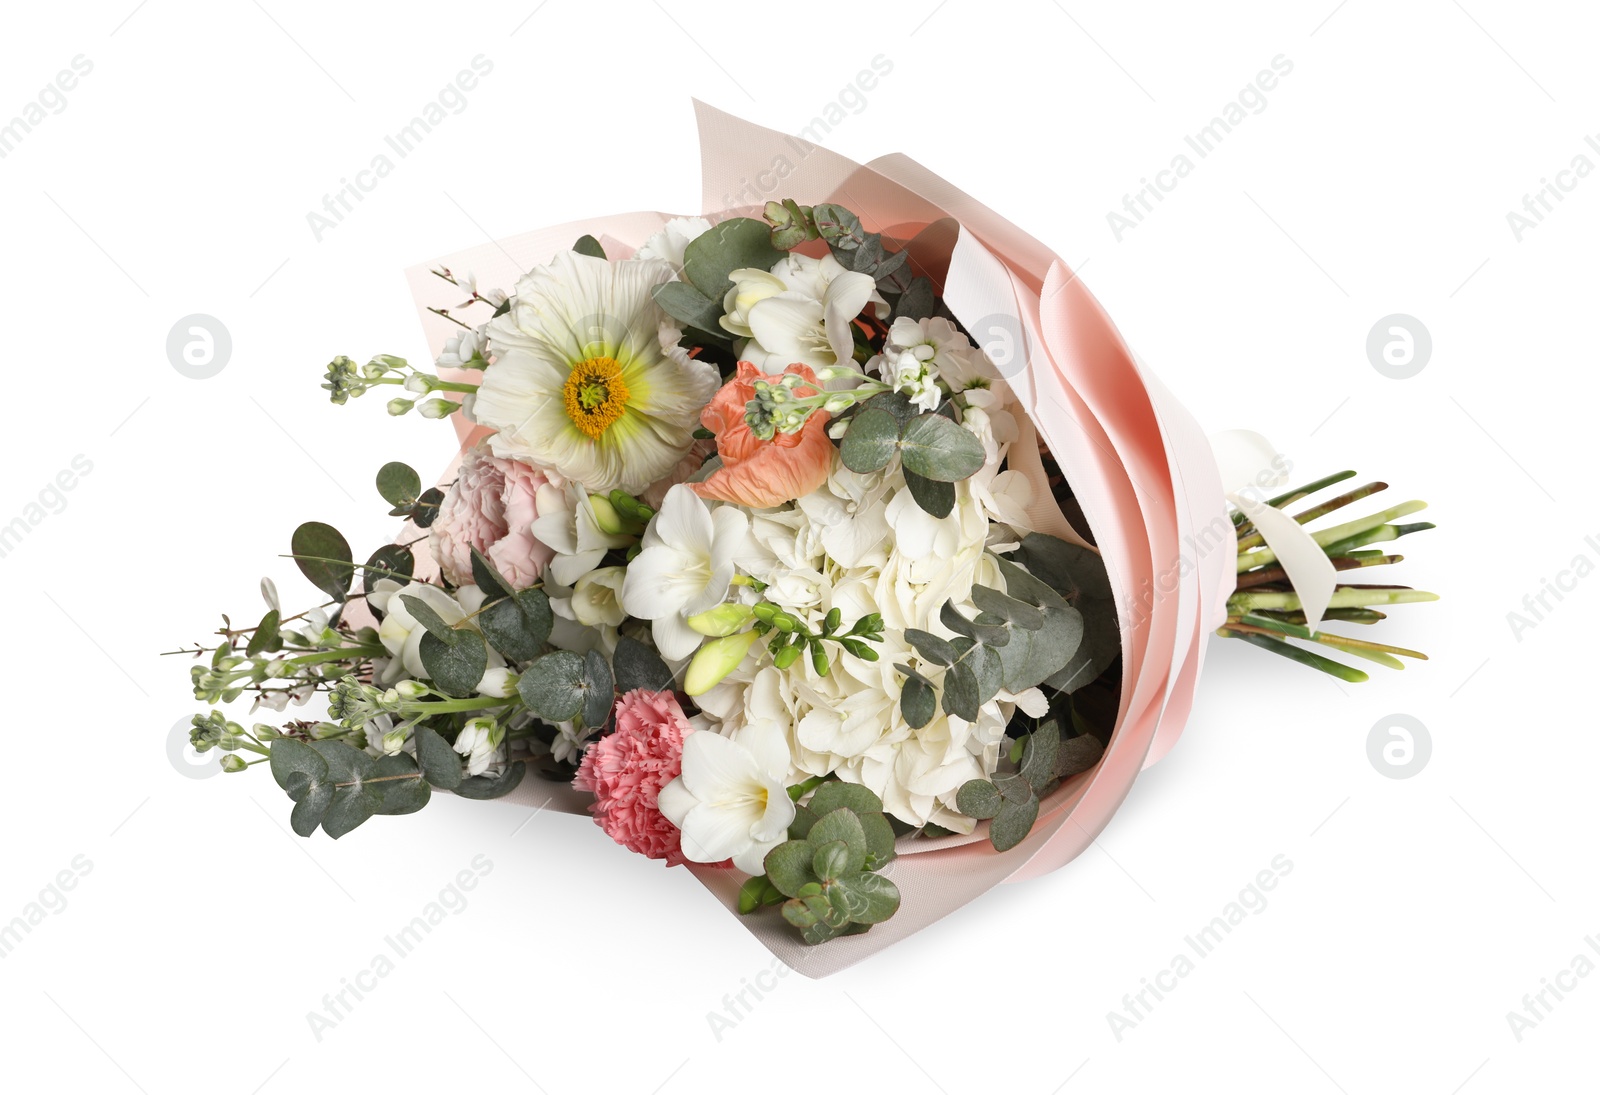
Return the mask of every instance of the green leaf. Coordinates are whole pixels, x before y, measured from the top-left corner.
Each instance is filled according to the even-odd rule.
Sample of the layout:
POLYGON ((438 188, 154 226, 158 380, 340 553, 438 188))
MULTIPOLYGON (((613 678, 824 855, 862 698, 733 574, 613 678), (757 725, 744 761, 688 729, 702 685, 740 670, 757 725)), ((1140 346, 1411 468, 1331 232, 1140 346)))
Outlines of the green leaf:
POLYGON ((1044 612, 1039 608, 1011 597, 1004 593, 986 586, 974 585, 971 591, 971 598, 975 606, 981 610, 1003 618, 1010 625, 1028 630, 1037 630, 1044 626, 1044 612))
POLYGON ((436 486, 425 491, 418 497, 417 504, 413 509, 411 515, 412 522, 420 529, 428 529, 436 518, 444 496, 443 491, 436 486))
MULTIPOLYGON (((290 817, 291 828, 300 837, 309 838, 320 825, 334 797, 335 787, 330 781, 309 781, 303 793, 297 800, 290 817)), ((301 779, 305 779, 304 775, 300 773, 301 779)))
POLYGON ((863 409, 881 409, 891 414, 902 427, 922 412, 905 394, 895 391, 881 394, 873 397, 862 404, 863 409))
POLYGON ((408 507, 415 504, 421 492, 421 483, 419 474, 409 466, 401 462, 388 462, 381 467, 376 476, 376 486, 380 495, 394 507, 408 507))
POLYGON ((1082 734, 1062 742, 1058 749, 1053 772, 1057 778, 1064 779, 1093 768, 1099 761, 1104 751, 1104 743, 1091 734, 1082 734))
POLYGON ((557 723, 574 719, 582 709, 586 696, 585 658, 571 650, 560 650, 543 655, 532 662, 519 677, 518 691, 525 704, 546 722, 557 723))
POLYGON ((906 674, 900 698, 900 711, 907 724, 914 729, 920 729, 928 724, 936 714, 937 700, 935 690, 927 679, 904 666, 896 666, 906 674))
POLYGON ((905 291, 894 304, 891 320, 905 317, 916 319, 930 318, 934 315, 937 301, 932 282, 927 278, 919 275, 913 278, 905 291))
POLYGON ((1057 753, 1060 743, 1060 731, 1054 722, 1044 722, 1025 739, 1019 774, 1028 781, 1036 795, 1042 793, 1044 788, 1055 779, 1055 772, 1057 753))
POLYGON ((725 292, 714 299, 708 297, 688 282, 670 281, 657 286, 652 295, 658 306, 670 316, 684 325, 727 339, 731 337, 720 325, 719 320, 724 315, 722 303, 725 292))
POLYGON ((981 645, 974 648, 963 661, 972 672, 977 686, 977 699, 980 706, 987 703, 995 697, 1003 685, 1003 666, 1001 655, 1003 648, 981 645))
POLYGON ((1035 605, 1043 610, 1045 624, 1037 630, 1017 630, 1011 641, 999 651, 1003 669, 1003 687, 1014 693, 1042 684, 1074 659, 1084 638, 1084 621, 1082 615, 1049 586, 1007 559, 998 558, 999 569, 1006 580, 1008 595, 1035 605))
POLYGON ((660 691, 669 687, 673 678, 672 672, 655 649, 647 644, 627 636, 621 636, 618 641, 613 661, 617 692, 625 693, 638 689, 660 691))
POLYGON ((601 244, 593 235, 585 234, 573 243, 572 250, 576 253, 603 260, 607 257, 601 244))
POLYGON ((866 842, 866 855, 863 866, 867 870, 877 870, 888 864, 896 856, 894 831, 886 817, 881 813, 867 813, 858 815, 864 831, 866 842))
POLYGON ((291 551, 300 570, 312 584, 336 600, 343 601, 347 595, 354 572, 352 555, 347 541, 335 528, 320 522, 305 522, 295 530, 291 539, 291 551))
POLYGON ((452 644, 443 641, 431 631, 423 636, 419 644, 419 656, 434 685, 451 696, 466 697, 474 694, 488 667, 488 647, 479 632, 463 628, 454 633, 459 637, 452 644))
POLYGON ((858 924, 875 924, 887 920, 897 911, 900 904, 900 894, 893 882, 881 875, 865 872, 861 872, 840 877, 829 886, 830 893, 841 894, 850 922, 858 924))
POLYGON ((782 914, 789 923, 801 930, 802 938, 808 945, 817 945, 834 937, 839 933, 813 911, 805 902, 798 899, 791 899, 782 905, 782 914))
POLYGON ((813 848, 809 840, 791 840, 777 845, 765 856, 764 865, 767 876, 778 890, 790 898, 797 897, 802 886, 819 881, 812 868, 813 848))
POLYGON ((585 695, 582 711, 582 719, 585 726, 593 728, 603 727, 609 719, 615 698, 614 682, 610 665, 599 651, 591 648, 585 655, 585 695))
POLYGON ((737 908, 740 914, 749 914, 764 905, 763 897, 771 883, 765 876, 761 875, 747 879, 740 889, 737 900, 737 908))
POLYGON ((863 785, 836 780, 832 780, 817 786, 807 806, 820 817, 842 808, 861 816, 882 812, 883 804, 878 795, 863 785))
POLYGON ((1040 804, 1038 798, 1031 796, 1023 803, 1010 799, 1005 800, 991 823, 990 836, 992 844, 997 851, 1006 851, 1014 847, 1026 838, 1037 818, 1040 804))
POLYGON ((809 832, 807 839, 818 850, 836 843, 843 846, 845 854, 838 867, 829 873, 812 864, 819 878, 830 879, 846 872, 855 872, 863 869, 867 851, 864 827, 856 814, 848 808, 841 807, 822 815, 809 832))
POLYGON ((369 783, 368 787, 376 791, 378 798, 374 812, 385 815, 400 815, 416 812, 428 804, 431 796, 431 787, 418 769, 416 761, 407 754, 401 753, 379 758, 373 768, 372 778, 415 775, 415 778, 384 778, 382 782, 369 783))
POLYGON ((548 598, 543 590, 531 588, 519 591, 512 597, 495 601, 480 612, 476 620, 483 634, 497 651, 513 662, 527 662, 537 657, 548 639, 553 623, 553 617, 548 598))
POLYGON ((954 665, 946 672, 943 683, 942 705, 944 710, 968 722, 976 722, 979 715, 978 682, 971 668, 963 661, 954 665))
POLYGON ((463 632, 455 629, 441 617, 428 603, 418 596, 411 594, 401 594, 400 598, 412 617, 434 637, 447 645, 458 642, 463 632))
MULTIPOLYGON (((844 840, 833 840, 820 844, 811 843, 814 850, 812 868, 818 877, 827 882, 838 878, 845 873, 852 857, 848 846, 844 840)), ((864 837, 863 835, 861 856, 864 862, 864 837)))
POLYGON ((950 630, 975 642, 1000 648, 1010 642, 1012 635, 1011 628, 1003 623, 992 623, 980 622, 976 619, 969 620, 957 610, 952 601, 948 600, 941 606, 939 618, 941 623, 950 630))
POLYGON ((1003 801, 994 784, 987 780, 973 779, 963 784, 957 793, 957 809, 964 815, 980 820, 991 819, 1000 811, 1003 801))
POLYGON ((920 508, 935 518, 945 519, 952 511, 955 501, 955 488, 953 483, 930 479, 903 468, 903 472, 908 489, 920 508))
POLYGON ((685 249, 684 275, 708 300, 721 301, 731 287, 729 275, 734 269, 755 268, 766 272, 783 257, 783 253, 772 246, 769 227, 764 222, 748 218, 732 218, 714 226, 691 241, 685 249))
POLYGON ((821 237, 834 249, 847 252, 857 250, 868 236, 859 219, 854 213, 842 206, 830 203, 813 206, 813 218, 821 237))
POLYGON ((908 627, 904 632, 905 638, 924 660, 943 666, 948 666, 955 661, 957 653, 948 641, 927 631, 908 627))
POLYGON ((818 819, 818 815, 806 806, 800 805, 795 807, 795 817, 788 828, 787 835, 790 840, 803 840, 818 819))
POLYGON ((442 789, 453 790, 462 783, 463 769, 460 757, 438 732, 425 725, 417 725, 413 731, 418 760, 424 774, 430 783, 442 789))
POLYGON ((265 614, 256 627, 246 649, 247 656, 252 657, 273 648, 273 644, 279 637, 280 612, 274 608, 265 614))
POLYGON ((900 443, 900 453, 903 466, 909 471, 929 479, 952 482, 966 478, 983 467, 985 456, 983 445, 974 434, 939 414, 928 413, 919 415, 906 424, 900 443))
POLYGON ((318 751, 306 744, 292 738, 279 738, 270 745, 269 767, 274 778, 280 787, 288 791, 290 775, 298 773, 315 783, 326 779, 328 775, 328 764, 318 751))
POLYGON ((1070 599, 1079 592, 1086 596, 1108 600, 1114 597, 1103 559, 1095 550, 1035 531, 1024 537, 1021 546, 1012 557, 1031 573, 1070 599))
POLYGON ((471 568, 474 584, 485 594, 485 599, 491 601, 511 596, 516 592, 515 588, 498 570, 491 561, 476 548, 471 548, 471 568))
POLYGON ((371 555, 362 571, 362 581, 363 591, 368 594, 372 593, 376 582, 386 578, 404 584, 410 580, 414 573, 415 557, 411 549, 397 544, 389 544, 380 548, 371 555))
POLYGON ((376 788, 363 782, 373 774, 376 761, 365 752, 336 739, 312 742, 310 747, 318 752, 327 763, 329 782, 336 785, 331 801, 321 820, 321 827, 331 838, 338 839, 366 821, 376 812, 381 796, 376 788))
POLYGON ((472 777, 462 780, 455 790, 456 796, 476 800, 485 800, 497 798, 508 794, 518 786, 524 777, 527 765, 522 760, 507 765, 498 777, 482 776, 472 777))
POLYGON ((859 474, 869 474, 885 467, 893 457, 900 440, 900 423, 887 410, 867 405, 852 417, 840 447, 840 458, 847 468, 859 474))

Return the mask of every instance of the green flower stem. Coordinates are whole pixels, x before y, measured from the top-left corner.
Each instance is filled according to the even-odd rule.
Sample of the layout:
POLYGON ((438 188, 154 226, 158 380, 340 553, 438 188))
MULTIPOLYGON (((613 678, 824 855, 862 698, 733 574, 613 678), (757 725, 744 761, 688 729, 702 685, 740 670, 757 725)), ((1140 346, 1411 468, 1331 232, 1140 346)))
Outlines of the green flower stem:
POLYGON ((1419 522, 1401 525, 1383 525, 1336 543, 1326 545, 1325 549, 1329 555, 1351 555, 1352 550, 1373 543, 1388 542, 1413 533, 1432 529, 1437 527, 1430 522, 1419 522))
POLYGON ((1273 637, 1253 631, 1236 631, 1224 626, 1216 633, 1223 637, 1240 639, 1350 683, 1362 683, 1369 679, 1368 674, 1315 653, 1292 645, 1285 639, 1273 637))
POLYGON ((1276 508, 1290 504, 1334 484, 1354 477, 1357 473, 1353 470, 1345 470, 1328 476, 1301 487, 1289 491, 1267 500, 1265 504, 1276 508))
MULTIPOLYGON (((1387 489, 1388 484, 1381 482, 1372 482, 1348 492, 1294 515, 1296 522, 1304 525, 1327 515, 1355 502, 1387 489)), ((1259 531, 1241 536, 1238 546, 1240 551, 1261 546, 1265 542, 1259 531)))
MULTIPOLYGON (((1288 580, 1287 572, 1281 567, 1274 566, 1250 571, 1239 576, 1235 587, 1240 590, 1288 580)), ((1376 554, 1369 556, 1356 557, 1344 556, 1332 559, 1336 571, 1344 571, 1397 563, 1403 560, 1404 556, 1376 554)))
POLYGON ((416 701, 402 704, 401 711, 408 716, 426 716, 474 711, 490 708, 516 706, 522 702, 518 697, 497 698, 487 697, 468 697, 436 701, 416 701))
MULTIPOLYGON (((1428 656, 1418 651, 1318 631, 1313 633, 1303 625, 1251 614, 1240 617, 1231 617, 1226 626, 1237 627, 1241 625, 1278 631, 1299 638, 1345 649, 1350 653, 1359 655, 1365 652, 1381 654, 1390 660, 1396 655, 1409 657, 1419 660, 1428 660, 1428 656)), ((1399 668, 1399 662, 1390 667, 1399 668)), ((1383 664, 1390 664, 1387 659, 1383 664)))
MULTIPOLYGON (((1329 604, 1329 608, 1353 608, 1377 605, 1389 605, 1435 601, 1439 599, 1438 594, 1411 589, 1362 589, 1340 588, 1335 590, 1329 604)), ((1227 603, 1231 613, 1247 613, 1257 609, 1272 609, 1284 611, 1297 611, 1303 608, 1299 595, 1291 592, 1235 593, 1227 603)))

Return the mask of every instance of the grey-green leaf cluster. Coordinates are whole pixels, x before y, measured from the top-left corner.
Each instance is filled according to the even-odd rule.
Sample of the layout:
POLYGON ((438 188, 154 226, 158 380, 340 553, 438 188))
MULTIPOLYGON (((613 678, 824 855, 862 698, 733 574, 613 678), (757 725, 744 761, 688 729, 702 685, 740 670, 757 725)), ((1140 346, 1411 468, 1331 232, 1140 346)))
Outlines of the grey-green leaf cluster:
POLYGON ((877 794, 859 785, 830 780, 817 787, 808 803, 798 807, 786 841, 767 854, 764 875, 748 880, 739 894, 739 911, 747 913, 766 906, 780 905, 783 917, 799 931, 804 942, 814 945, 842 935, 857 934, 890 917, 899 908, 900 893, 890 880, 876 873, 894 857, 894 834, 877 794))

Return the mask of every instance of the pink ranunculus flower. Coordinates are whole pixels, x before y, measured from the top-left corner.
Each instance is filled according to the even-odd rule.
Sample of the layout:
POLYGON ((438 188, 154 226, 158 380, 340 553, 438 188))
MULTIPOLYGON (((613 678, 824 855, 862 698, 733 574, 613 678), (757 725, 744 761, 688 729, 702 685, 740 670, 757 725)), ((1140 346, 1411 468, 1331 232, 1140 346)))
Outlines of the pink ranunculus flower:
POLYGON ((535 583, 554 552, 532 536, 531 525, 537 516, 536 497, 538 489, 550 482, 543 473, 526 464, 493 456, 482 442, 464 454, 455 481, 446 493, 429 533, 429 547, 446 579, 459 586, 473 583, 471 552, 475 548, 485 555, 507 581, 520 590, 535 583))
POLYGON ((577 788, 596 795, 590 810, 596 821, 613 840, 631 850, 673 866, 686 862, 680 847, 680 830, 661 814, 657 802, 661 789, 680 774, 684 737, 693 731, 673 692, 636 689, 624 694, 615 705, 615 730, 588 746, 573 783, 577 788))

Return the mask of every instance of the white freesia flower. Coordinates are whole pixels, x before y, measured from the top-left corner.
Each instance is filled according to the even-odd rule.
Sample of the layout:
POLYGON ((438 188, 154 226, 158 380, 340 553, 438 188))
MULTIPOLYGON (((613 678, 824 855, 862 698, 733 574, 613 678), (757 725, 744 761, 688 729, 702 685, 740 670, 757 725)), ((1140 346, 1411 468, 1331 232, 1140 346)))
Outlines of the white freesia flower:
POLYGON ((722 326, 736 334, 748 333, 750 338, 741 355, 771 374, 781 372, 790 363, 804 363, 816 369, 852 363, 854 344, 851 323, 870 303, 879 319, 888 316, 888 307, 869 275, 847 270, 830 255, 818 259, 792 252, 775 264, 767 275, 758 270, 734 270, 735 287, 724 301, 724 310, 732 314, 722 326))
POLYGON ((475 421, 498 430, 488 441, 494 454, 555 472, 601 494, 619 488, 635 494, 673 470, 692 444, 700 413, 721 381, 715 366, 693 359, 677 344, 682 332, 654 302, 652 290, 676 276, 668 263, 654 259, 613 261, 562 251, 548 265, 534 269, 519 281, 509 311, 488 323, 488 344, 495 357, 472 403, 475 421))
POLYGON ((685 620, 724 601, 735 572, 735 558, 748 547, 748 518, 738 507, 722 505, 713 510, 689 486, 679 484, 668 490, 660 511, 653 517, 643 536, 639 555, 628 565, 621 593, 622 606, 629 615, 652 621, 656 645, 663 657, 673 661, 690 656, 703 638, 685 620))
MULTIPOLYGON (((403 676, 415 679, 431 679, 420 657, 420 643, 426 630, 412 614, 404 599, 407 595, 421 600, 447 624, 453 626, 459 624, 481 608, 485 598, 483 592, 475 586, 462 587, 454 596, 439 587, 415 580, 403 586, 394 580, 386 578, 377 581, 367 599, 370 605, 385 615, 378 631, 380 641, 392 656, 382 675, 382 683, 391 684, 403 676)), ((487 673, 506 664, 501 655, 490 646, 487 673)))
POLYGON ((536 510, 539 516, 531 523, 531 534, 555 553, 547 569, 556 582, 569 587, 597 566, 608 550, 626 546, 632 542, 628 536, 607 533, 600 527, 589 494, 578 483, 572 482, 561 488, 547 483, 540 487, 536 496, 536 510))
POLYGON ((683 854, 692 862, 715 863, 731 858, 738 869, 754 876, 764 872, 763 857, 785 838, 796 811, 784 784, 791 767, 789 751, 781 732, 773 725, 751 725, 733 739, 709 732, 695 732, 685 736, 681 775, 662 789, 657 802, 662 814, 680 829, 683 854))
POLYGON ((575 583, 570 601, 570 610, 575 621, 586 626, 616 628, 622 623, 626 615, 619 599, 626 572, 624 567, 606 567, 585 574, 575 583))
POLYGON ((681 272, 684 262, 686 246, 693 240, 711 228, 710 222, 701 216, 669 219, 661 230, 649 237, 633 256, 639 259, 655 259, 668 262, 676 270, 681 272))

